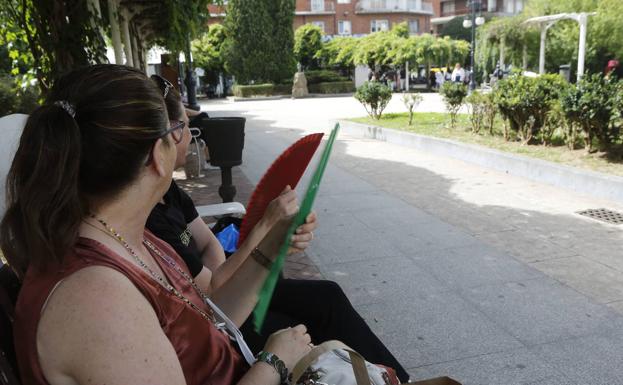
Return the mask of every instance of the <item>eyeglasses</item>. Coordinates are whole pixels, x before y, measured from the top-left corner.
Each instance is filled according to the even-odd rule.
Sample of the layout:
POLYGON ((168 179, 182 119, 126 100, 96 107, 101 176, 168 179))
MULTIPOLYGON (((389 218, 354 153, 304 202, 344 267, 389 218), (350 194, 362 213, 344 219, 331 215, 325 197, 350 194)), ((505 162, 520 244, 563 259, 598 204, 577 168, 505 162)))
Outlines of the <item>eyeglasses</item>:
MULTIPOLYGON (((166 130, 160 135, 155 140, 165 137, 170 133, 172 137, 175 144, 179 144, 183 138, 183 134, 186 123, 185 121, 171 121, 171 127, 166 130)), ((148 157, 145 165, 149 165, 153 158, 153 145, 148 157)))
POLYGON ((175 143, 175 144, 179 144, 182 140, 183 136, 183 131, 185 127, 186 123, 183 121, 171 121, 171 127, 164 132, 159 138, 160 138, 164 137, 170 133, 175 143))
POLYGON ((155 74, 150 76, 150 78, 156 81, 158 84, 163 94, 163 97, 166 98, 170 90, 174 87, 173 84, 166 79, 159 75, 155 74))

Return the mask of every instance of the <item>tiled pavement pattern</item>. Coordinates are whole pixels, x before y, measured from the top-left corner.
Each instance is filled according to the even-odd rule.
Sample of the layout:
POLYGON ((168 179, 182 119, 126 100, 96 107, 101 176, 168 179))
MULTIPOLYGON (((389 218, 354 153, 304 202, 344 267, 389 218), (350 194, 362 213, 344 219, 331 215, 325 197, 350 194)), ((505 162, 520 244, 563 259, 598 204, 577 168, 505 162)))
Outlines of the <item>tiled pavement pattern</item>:
MULTIPOLYGON (((390 144, 340 135, 316 202, 320 225, 308 254, 326 278, 337 281, 372 328, 417 379, 449 374, 467 385, 572 385, 623 385, 623 227, 598 222, 574 213, 580 210, 603 207, 623 212, 622 204, 606 202, 461 162, 390 144)), ((352 98, 236 102, 208 102, 203 107, 212 115, 245 115, 247 119, 243 172, 255 184, 276 156, 303 134, 330 129, 332 119, 363 115, 363 108, 352 98)), ((436 94, 427 94, 418 111, 430 111, 443 106, 436 94)), ((387 111, 405 111, 396 94, 387 111)))
MULTIPOLYGON (((218 188, 221 182, 219 170, 209 170, 203 171, 203 177, 192 179, 187 179, 185 174, 182 170, 174 172, 174 177, 179 185, 190 195, 196 205, 205 205, 223 202, 218 194, 218 188)), ((318 279, 322 278, 321 274, 316 266, 305 253, 301 253, 287 257, 284 267, 284 275, 286 278, 307 279, 318 279)), ((241 172, 239 167, 232 168, 232 180, 237 190, 235 200, 242 203, 246 206, 254 187, 245 175, 241 172)), ((215 220, 207 219, 208 224, 215 220)))

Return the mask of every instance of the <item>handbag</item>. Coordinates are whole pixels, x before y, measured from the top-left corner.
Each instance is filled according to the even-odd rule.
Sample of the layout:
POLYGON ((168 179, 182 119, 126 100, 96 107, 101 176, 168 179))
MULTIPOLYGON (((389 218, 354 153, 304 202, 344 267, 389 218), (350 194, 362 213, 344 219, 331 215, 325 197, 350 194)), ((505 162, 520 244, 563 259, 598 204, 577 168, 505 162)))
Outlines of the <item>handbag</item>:
MULTIPOLYGON (((368 362, 358 353, 341 342, 333 339, 316 346, 296 364, 292 371, 291 385, 394 385, 400 383, 394 374, 383 367, 368 362)), ((440 377, 438 378, 408 383, 412 385, 462 385, 449 377, 440 377)))

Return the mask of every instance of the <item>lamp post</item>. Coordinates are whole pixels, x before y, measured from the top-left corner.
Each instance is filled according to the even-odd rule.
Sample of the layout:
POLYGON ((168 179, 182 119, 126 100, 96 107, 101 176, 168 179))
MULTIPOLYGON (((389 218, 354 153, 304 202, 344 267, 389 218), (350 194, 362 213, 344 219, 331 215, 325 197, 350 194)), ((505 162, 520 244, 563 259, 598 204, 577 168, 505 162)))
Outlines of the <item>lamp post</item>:
POLYGON ((480 12, 481 2, 478 0, 473 0, 469 2, 470 6, 470 11, 471 9, 470 19, 465 19, 463 22, 463 27, 467 28, 471 28, 471 34, 470 57, 470 80, 469 87, 470 91, 475 90, 476 86, 474 66, 474 59, 475 47, 476 43, 475 36, 476 26, 482 25, 485 21, 482 16, 476 16, 476 12, 480 12))
POLYGON ((197 80, 192 66, 191 49, 190 34, 187 39, 187 43, 185 52, 186 66, 186 74, 185 83, 187 91, 187 98, 188 108, 198 111, 200 108, 197 103, 196 92, 197 80))

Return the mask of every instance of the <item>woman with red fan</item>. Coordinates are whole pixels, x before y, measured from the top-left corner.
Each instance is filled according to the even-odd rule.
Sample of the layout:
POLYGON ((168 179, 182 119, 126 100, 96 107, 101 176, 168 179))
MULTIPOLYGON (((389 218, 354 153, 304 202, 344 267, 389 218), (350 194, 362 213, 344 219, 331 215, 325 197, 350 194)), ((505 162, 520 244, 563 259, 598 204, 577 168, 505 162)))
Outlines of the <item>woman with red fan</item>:
MULTIPOLYGON (((408 381, 408 374, 371 330, 353 307, 341 288, 335 282, 323 280, 304 280, 282 279, 278 282, 261 335, 255 332, 250 319, 242 324, 241 329, 246 341, 256 354, 261 349, 272 332, 301 323, 306 325, 314 343, 319 343, 333 339, 339 339, 359 352, 369 361, 387 366, 395 369, 401 382, 408 381)), ((242 251, 234 254, 226 260, 222 247, 212 232, 199 216, 190 197, 172 181, 168 191, 149 216, 147 227, 160 238, 168 242, 186 262, 197 283, 208 290, 214 290, 233 276, 237 268, 248 255, 244 250, 253 249, 261 238, 262 228, 269 226, 284 215, 284 202, 290 200, 294 193, 288 188, 276 199, 269 203, 264 214, 248 233, 243 242, 242 251)), ((156 76, 151 77, 160 86, 164 94, 169 116, 172 121, 188 121, 180 96, 175 90, 168 90, 166 81, 156 76)), ((316 227, 316 216, 312 213, 307 217, 307 222, 298 229, 292 240, 292 252, 303 251, 314 237, 312 232, 316 227)), ((183 166, 190 135, 187 135, 178 145, 177 167, 183 166)), ((251 253, 252 258, 258 258, 257 254, 251 253)))

